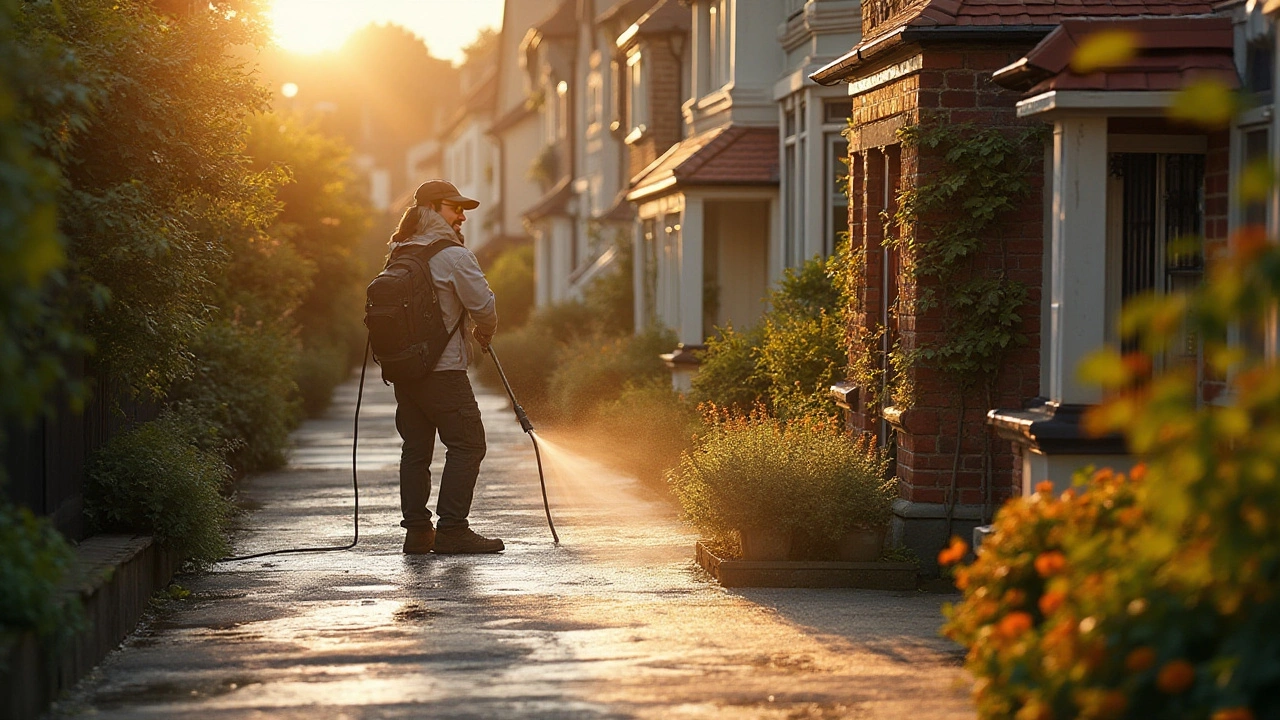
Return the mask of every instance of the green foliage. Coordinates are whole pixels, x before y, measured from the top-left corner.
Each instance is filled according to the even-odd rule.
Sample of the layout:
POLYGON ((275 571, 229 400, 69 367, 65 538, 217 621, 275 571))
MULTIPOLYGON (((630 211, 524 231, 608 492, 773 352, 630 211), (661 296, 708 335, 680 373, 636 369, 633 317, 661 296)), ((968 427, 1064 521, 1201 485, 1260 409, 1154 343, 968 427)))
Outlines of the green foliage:
POLYGON ((707 339, 707 350, 703 353, 698 371, 693 379, 691 396, 698 402, 708 402, 740 412, 745 412, 768 397, 772 386, 768 378, 757 369, 758 352, 765 339, 765 325, 761 324, 744 333, 736 331, 732 326, 718 329, 718 336, 707 339))
MULTIPOLYGON (((362 325, 363 287, 369 273, 359 260, 359 244, 370 223, 370 211, 362 199, 349 162, 350 149, 341 142, 322 134, 316 126, 305 124, 296 117, 266 113, 251 120, 246 146, 256 172, 281 177, 275 196, 280 208, 269 233, 287 244, 301 267, 278 273, 277 283, 305 279, 296 302, 282 305, 269 319, 276 320, 287 313, 297 326, 306 358, 293 378, 301 389, 307 413, 317 416, 327 407, 335 385, 345 379, 354 359, 358 359, 366 339, 362 325)), ((228 276, 236 283, 239 274, 228 276)))
POLYGON ((548 383, 551 415, 556 418, 568 418, 590 414, 597 405, 619 398, 628 383, 659 382, 668 378, 668 372, 659 355, 670 350, 677 343, 673 332, 659 329, 651 329, 641 334, 615 338, 593 336, 568 345, 560 353, 548 383))
POLYGON ((521 244, 507 249, 497 256, 492 265, 485 273, 490 286, 493 291, 500 314, 499 332, 505 332, 524 326, 536 302, 534 264, 534 250, 532 244, 521 244))
POLYGON ((221 448, 226 450, 228 463, 239 473, 274 469, 284 464, 288 435, 300 413, 297 388, 292 379, 297 350, 294 339, 267 325, 246 325, 220 320, 206 326, 193 346, 198 359, 193 374, 173 388, 171 402, 212 424, 216 432, 211 444, 201 445, 208 450, 221 448))
MULTIPOLYGON (((614 259, 607 272, 595 278, 584 291, 583 303, 590 309, 602 335, 625 335, 635 332, 634 288, 633 284, 634 252, 629 237, 620 231, 612 240, 614 259)), ((597 244, 605 241, 598 231, 593 234, 593 239, 597 244)), ((670 346, 663 351, 670 351, 670 346)))
POLYGON ((66 634, 83 622, 82 609, 76 597, 67 591, 66 585, 73 568, 75 557, 73 548, 52 525, 49 520, 35 517, 29 510, 0 503, 0 628, 17 630, 32 629, 44 636, 56 636, 66 634))
MULTIPOLYGON (((1030 173, 1039 162, 1040 129, 1013 133, 1003 129, 937 123, 905 128, 898 133, 904 147, 918 148, 924 161, 937 160, 940 165, 901 189, 885 245, 900 250, 904 290, 892 312, 898 316, 920 317, 935 314, 942 319, 944 340, 907 349, 895 346, 890 352, 896 386, 886 387, 875 362, 853 362, 854 378, 864 388, 886 388, 890 396, 878 398, 879 404, 909 405, 912 400, 909 368, 916 365, 939 369, 966 387, 991 387, 1009 351, 1028 342, 1019 329, 1028 300, 1027 286, 1008 277, 1003 222, 1031 192, 1030 173), (993 267, 991 257, 1001 258, 993 267)), ((854 335, 850 356, 877 357, 882 328, 875 324, 854 335)), ((864 258, 850 264, 853 274, 862 273, 864 258)))
POLYGON ((98 363, 130 388, 158 396, 193 366, 189 347, 207 318, 205 296, 212 271, 227 258, 222 244, 194 232, 201 213, 234 201, 260 182, 248 173, 243 158, 243 121, 266 97, 249 73, 226 57, 229 48, 262 38, 257 16, 247 4, 234 14, 199 8, 173 15, 162 14, 150 3, 91 0, 74 3, 27 3, 20 35, 30 46, 58 43, 76 58, 80 92, 93 109, 82 114, 75 109, 76 93, 32 105, 34 122, 41 126, 45 151, 60 162, 65 181, 59 201, 60 226, 69 241, 70 307, 84 313, 84 323, 98 350, 98 363))
POLYGON ((788 531, 802 530, 814 536, 833 538, 854 527, 882 527, 888 523, 896 486, 882 478, 886 460, 868 441, 855 440, 826 418, 781 420, 768 416, 761 407, 746 415, 712 409, 705 418, 709 426, 667 478, 689 521, 714 542, 730 544, 734 530, 764 528, 788 531))
POLYGON ((709 402, 743 412, 761 402, 778 417, 800 417, 812 414, 835 416, 836 408, 828 393, 831 384, 844 378, 847 364, 844 324, 840 313, 842 290, 837 279, 845 273, 845 249, 828 259, 814 257, 796 271, 788 269, 778 287, 769 294, 770 309, 758 326, 742 334, 731 327, 720 329, 718 337, 710 338, 698 372, 693 381, 693 398, 700 402, 709 402))
POLYGON ((219 453, 200 448, 216 442, 216 431, 188 413, 167 412, 110 440, 91 458, 85 490, 85 515, 93 532, 129 532, 152 535, 187 558, 210 562, 226 555, 229 548, 223 533, 233 508, 221 492, 230 480, 230 472, 219 453))
MULTIPOLYGON (((60 179, 58 166, 41 152, 44 141, 39 124, 33 120, 30 105, 59 102, 68 123, 77 123, 86 107, 77 84, 69 76, 73 58, 64 46, 53 42, 21 42, 20 2, 5 0, 0 3, 0 417, 31 418, 43 409, 45 397, 56 386, 67 387, 67 379, 60 355, 84 349, 85 339, 72 328, 66 313, 50 305, 48 296, 64 280, 61 271, 65 263, 65 240, 57 230, 55 201, 60 179)), ((71 388, 78 399, 83 389, 71 388)))

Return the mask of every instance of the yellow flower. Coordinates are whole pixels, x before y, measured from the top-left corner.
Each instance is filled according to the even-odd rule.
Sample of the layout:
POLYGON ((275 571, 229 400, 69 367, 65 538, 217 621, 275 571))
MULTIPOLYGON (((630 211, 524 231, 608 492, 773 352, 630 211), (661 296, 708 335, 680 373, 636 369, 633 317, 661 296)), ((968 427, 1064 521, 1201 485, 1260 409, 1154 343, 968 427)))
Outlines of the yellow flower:
POLYGON ((1246 707, 1234 707, 1216 710, 1211 717, 1211 720, 1254 720, 1255 717, 1252 711, 1246 707))

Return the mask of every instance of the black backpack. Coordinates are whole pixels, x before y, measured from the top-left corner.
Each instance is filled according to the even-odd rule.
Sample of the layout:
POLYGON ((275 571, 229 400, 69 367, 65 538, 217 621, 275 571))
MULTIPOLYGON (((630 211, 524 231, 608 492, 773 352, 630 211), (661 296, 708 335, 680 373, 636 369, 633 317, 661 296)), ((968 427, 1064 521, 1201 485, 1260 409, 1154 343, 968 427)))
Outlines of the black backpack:
POLYGON ((451 332, 446 330, 428 263, 440 251, 457 243, 441 240, 426 246, 408 246, 392 254, 385 267, 366 288, 365 322, 374 359, 380 365, 384 382, 391 383, 410 381, 423 378, 433 371, 446 345, 462 324, 465 312, 451 332))

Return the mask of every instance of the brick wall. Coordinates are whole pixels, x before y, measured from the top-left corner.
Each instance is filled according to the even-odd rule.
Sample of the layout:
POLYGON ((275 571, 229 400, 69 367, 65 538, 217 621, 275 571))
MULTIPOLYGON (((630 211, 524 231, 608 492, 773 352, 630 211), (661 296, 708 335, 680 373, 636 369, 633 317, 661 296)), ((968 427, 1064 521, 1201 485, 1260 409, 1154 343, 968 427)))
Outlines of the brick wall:
MULTIPOLYGON (((945 503, 955 468, 958 504, 982 505, 985 501, 985 473, 990 472, 995 503, 1017 493, 1016 460, 1009 443, 995 439, 984 420, 989 408, 1016 407, 1039 393, 1039 315, 1043 237, 1042 203, 1043 168, 1037 163, 1029 178, 1034 188, 1032 195, 1000 228, 1008 252, 1002 257, 994 243, 992 253, 979 259, 978 267, 995 270, 1002 266, 1009 277, 1025 284, 1030 292, 1020 329, 1028 343, 1011 353, 990 397, 980 390, 970 390, 962 400, 956 381, 926 367, 909 370, 915 396, 914 405, 896 417, 896 470, 902 499, 926 503, 945 503), (984 458, 989 448, 994 459, 990 471, 984 470, 984 458)), ((890 256, 890 277, 885 278, 882 214, 887 179, 891 204, 900 187, 926 177, 942 162, 940 156, 893 144, 893 136, 876 127, 911 126, 922 121, 1019 129, 1028 124, 1017 119, 1013 108, 1020 96, 990 82, 991 72, 1021 57, 1029 47, 977 48, 954 45, 921 49, 922 70, 851 98, 854 129, 851 151, 852 180, 850 218, 853 245, 866 257, 865 280, 860 292, 861 310, 851 321, 851 333, 880 323, 886 281, 894 297, 897 259, 890 256), (884 147, 866 146, 886 142, 884 147)), ((944 338, 943 319, 936 309, 921 315, 904 314, 890 324, 890 335, 907 350, 939 344, 944 338)), ((881 417, 867 403, 870 393, 862 392, 847 418, 851 427, 874 433, 881 417)), ((906 285, 899 292, 909 296, 917 289, 906 285)))

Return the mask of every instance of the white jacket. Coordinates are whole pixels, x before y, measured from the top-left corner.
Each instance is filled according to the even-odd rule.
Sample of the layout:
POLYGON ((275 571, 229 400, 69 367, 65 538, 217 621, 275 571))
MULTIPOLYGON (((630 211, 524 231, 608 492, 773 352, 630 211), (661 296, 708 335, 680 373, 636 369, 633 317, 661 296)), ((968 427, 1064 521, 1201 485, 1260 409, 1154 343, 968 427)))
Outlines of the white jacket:
MULTIPOLYGON (((452 245, 439 252, 428 262, 446 329, 451 330, 457 325, 465 310, 472 323, 464 323, 448 342, 434 371, 466 370, 472 358, 471 345, 465 340, 471 325, 491 335, 497 328, 496 302, 492 292, 474 254, 468 249, 459 245, 452 245)), ((423 207, 420 213, 418 231, 405 242, 391 244, 391 251, 410 245, 426 246, 438 241, 461 242, 461 238, 440 215, 429 207, 423 207)))

